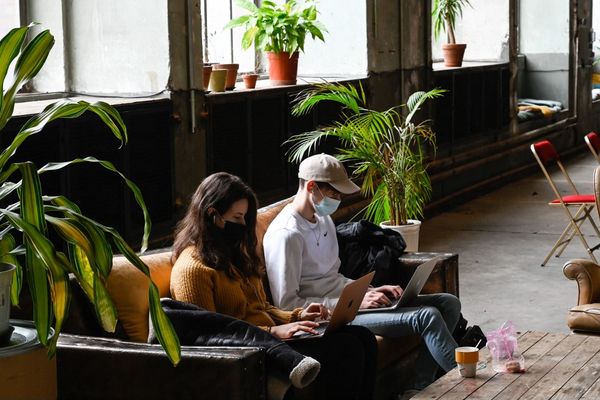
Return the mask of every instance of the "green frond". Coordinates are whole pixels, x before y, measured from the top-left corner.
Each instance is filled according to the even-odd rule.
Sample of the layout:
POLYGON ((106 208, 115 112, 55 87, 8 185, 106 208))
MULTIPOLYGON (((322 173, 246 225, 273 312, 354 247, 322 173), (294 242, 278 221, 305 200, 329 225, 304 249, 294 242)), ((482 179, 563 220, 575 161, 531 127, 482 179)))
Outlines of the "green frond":
POLYGON ((337 137, 340 141, 340 147, 335 155, 338 159, 347 163, 353 170, 353 177, 362 178, 361 192, 367 197, 371 197, 371 202, 366 209, 366 217, 376 222, 391 219, 394 224, 400 225, 406 223, 406 219, 422 217, 425 204, 431 196, 431 184, 426 169, 426 160, 428 156, 424 147, 429 144, 435 151, 435 135, 427 119, 415 125, 412 121, 416 113, 426 101, 442 96, 445 91, 437 88, 429 91, 419 91, 410 96, 406 105, 408 113, 404 118, 397 107, 379 111, 365 108, 364 92, 360 86, 360 92, 352 85, 324 83, 302 92, 297 98, 294 107, 295 115, 303 115, 323 101, 332 101, 342 105, 347 112, 343 114, 342 120, 318 131, 302 133, 291 137, 286 143, 292 145, 290 161, 300 162, 306 155, 315 150, 321 139, 326 136, 337 137))

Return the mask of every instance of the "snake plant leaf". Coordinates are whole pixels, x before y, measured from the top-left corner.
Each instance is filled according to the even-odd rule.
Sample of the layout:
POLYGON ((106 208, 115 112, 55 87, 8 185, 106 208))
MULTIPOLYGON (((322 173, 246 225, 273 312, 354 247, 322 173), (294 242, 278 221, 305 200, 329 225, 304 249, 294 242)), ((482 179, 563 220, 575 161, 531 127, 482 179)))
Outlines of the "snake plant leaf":
POLYGON ((178 364, 181 356, 180 351, 180 345, 179 340, 170 321, 161 306, 158 289, 154 283, 150 278, 150 272, 148 268, 139 257, 120 236, 113 229, 113 240, 116 246, 119 250, 128 260, 148 277, 150 281, 149 294, 149 304, 151 321, 155 329, 157 338, 165 350, 169 358, 174 365, 178 364))
MULTIPOLYGON (((30 136, 38 133, 49 123, 57 119, 64 118, 77 118, 88 110, 97 113, 101 110, 104 116, 109 116, 113 118, 112 114, 106 112, 107 104, 100 102, 91 104, 85 101, 60 100, 47 107, 43 112, 29 119, 24 125, 8 147, 0 154, 0 168, 3 168, 9 159, 17 150, 22 143, 30 136)), ((119 116, 113 124, 109 125, 114 136, 123 144, 127 137, 127 132, 121 130, 123 122, 119 116)))
POLYGON ((102 277, 102 273, 96 264, 95 248, 102 247, 102 243, 92 243, 90 239, 90 233, 85 225, 81 223, 74 218, 56 218, 46 214, 46 219, 54 226, 64 240, 70 244, 69 249, 69 253, 75 265, 74 271, 83 290, 86 295, 94 305, 97 317, 105 331, 110 332, 114 332, 116 327, 117 319, 116 307, 112 301, 108 292, 105 287, 102 277))
POLYGON ((43 172, 58 170, 74 164, 83 163, 97 163, 106 169, 119 175, 123 180, 131 191, 136 201, 142 210, 144 219, 144 230, 142 239, 141 250, 142 254, 147 248, 148 240, 151 228, 151 222, 148 210, 145 204, 141 191, 137 185, 126 177, 111 163, 107 161, 97 159, 93 157, 86 157, 63 162, 57 162, 49 163, 39 169, 39 173, 45 173, 43 172))
MULTIPOLYGON (((65 264, 66 258, 58 253, 48 238, 34 225, 27 222, 25 218, 21 218, 18 214, 5 209, 0 209, 0 214, 7 218, 13 226, 22 231, 26 239, 26 255, 32 254, 37 262, 33 269, 29 263, 26 271, 37 270, 44 279, 30 283, 30 289, 34 302, 34 319, 38 333, 38 337, 41 343, 49 347, 49 354, 53 354, 55 342, 54 337, 50 342, 48 339, 52 317, 50 309, 54 312, 55 322, 55 338, 59 334, 68 309, 70 291, 66 271, 72 268, 65 264), (50 284, 51 305, 47 291, 50 284), (45 310, 43 306, 48 306, 49 310, 45 310), (40 315, 40 310, 45 313, 40 315)), ((37 278, 37 274, 32 277, 37 278)))
POLYGON ((96 275, 94 278, 94 304, 97 317, 105 331, 110 332, 115 332, 118 318, 116 307, 113 302, 107 289, 104 282, 96 275))
MULTIPOLYGON (((46 249, 46 258, 42 255, 40 249, 36 250, 33 238, 33 233, 43 237, 47 232, 43 209, 43 201, 41 195, 41 184, 34 164, 30 162, 17 164, 22 176, 22 186, 18 189, 22 219, 26 224, 32 226, 31 234, 25 237, 27 276, 33 303, 33 315, 37 330, 39 339, 42 344, 48 345, 48 338, 53 317, 49 300, 50 295, 46 271, 49 258, 50 250, 46 249)), ((12 218, 11 223, 16 224, 12 218)), ((18 229, 24 229, 20 225, 18 229)), ((17 221, 21 219, 19 215, 17 221)))
POLYGON ((116 247, 132 264, 149 278, 149 305, 150 316, 156 331, 157 338, 165 350, 171 362, 175 365, 180 362, 180 345, 179 340, 170 321, 164 312, 160 304, 160 299, 157 287, 151 279, 150 271, 148 267, 132 249, 114 228, 105 226, 85 216, 63 206, 46 205, 44 208, 46 212, 67 212, 80 219, 89 222, 109 235, 116 247))
MULTIPOLYGON (((29 27, 13 28, 0 42, 0 89, 4 88, 4 82, 10 65, 18 55, 25 39, 26 38, 29 27)), ((0 110, 2 109, 2 105, 4 102, 4 95, 3 90, 0 90, 0 110)), ((7 120, 0 120, 0 129, 6 124, 7 120)))
POLYGON ((50 51, 54 43, 54 38, 47 29, 36 35, 30 42, 26 44, 25 48, 20 50, 14 70, 14 80, 12 84, 4 94, 3 102, 0 108, 0 130, 4 127, 6 122, 13 113, 15 97, 17 92, 20 88, 37 74, 45 62, 50 51))
POLYGON ((6 233, 0 237, 0 262, 11 264, 15 265, 16 268, 14 272, 13 279, 11 283, 11 304, 18 306, 19 304, 19 297, 22 285, 23 269, 18 259, 12 252, 16 247, 16 242, 13 235, 6 233))
MULTIPOLYGON (((69 217, 75 220, 80 224, 80 228, 86 232, 86 234, 94 248, 92 258, 94 262, 96 270, 100 273, 104 280, 107 279, 112 267, 113 252, 104 232, 93 224, 86 220, 78 217, 81 212, 78 206, 67 198, 63 196, 44 196, 44 201, 60 206, 64 207, 70 211, 74 211, 75 215, 68 212, 63 213, 65 217, 69 217)), ((84 278, 91 270, 91 264, 88 271, 89 260, 80 255, 81 251, 75 251, 73 260, 84 278)), ((92 281, 90 277, 88 280, 91 286, 92 281)))

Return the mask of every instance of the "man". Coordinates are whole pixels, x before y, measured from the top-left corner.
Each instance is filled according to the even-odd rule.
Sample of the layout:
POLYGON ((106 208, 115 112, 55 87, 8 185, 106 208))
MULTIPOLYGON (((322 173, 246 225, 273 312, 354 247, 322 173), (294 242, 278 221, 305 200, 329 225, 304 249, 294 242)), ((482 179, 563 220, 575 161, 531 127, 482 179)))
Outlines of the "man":
MULTIPOLYGON (((340 264, 335 226, 330 216, 338 208, 343 194, 356 193, 360 189, 348 177, 343 164, 329 154, 319 154, 305 159, 299 166, 299 187, 293 202, 285 207, 269 226, 263 241, 266 266, 274 305, 284 309, 291 309, 319 301, 332 309, 346 283, 350 281, 338 272, 340 264)), ((368 327, 373 333, 386 337, 402 337, 416 334, 422 336, 426 348, 421 351, 417 361, 415 389, 421 390, 434 380, 438 365, 447 371, 455 367, 454 350, 457 346, 451 334, 460 316, 460 302, 454 295, 445 294, 421 295, 409 306, 390 311, 359 314, 352 323, 368 327)), ((361 308, 374 308, 388 305, 403 292, 399 286, 387 285, 369 289, 362 302, 361 308)))

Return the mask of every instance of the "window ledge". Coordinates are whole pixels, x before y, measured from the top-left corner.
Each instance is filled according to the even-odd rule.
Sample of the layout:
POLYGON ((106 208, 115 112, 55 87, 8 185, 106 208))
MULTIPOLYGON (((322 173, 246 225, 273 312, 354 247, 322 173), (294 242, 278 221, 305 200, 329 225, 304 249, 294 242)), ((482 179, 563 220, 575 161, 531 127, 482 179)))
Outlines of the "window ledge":
POLYGON ((84 96, 63 96, 57 95, 57 98, 39 100, 35 100, 15 103, 13 117, 34 115, 41 112, 49 105, 65 98, 76 101, 84 100, 91 103, 99 101, 103 101, 113 106, 126 104, 130 104, 151 102, 159 100, 170 99, 170 94, 167 92, 163 92, 156 95, 150 95, 146 97, 136 97, 84 96))
POLYGON ((235 94, 276 90, 295 88, 295 87, 300 88, 318 83, 333 83, 354 81, 368 78, 366 75, 355 75, 357 76, 331 77, 305 77, 298 76, 296 85, 280 85, 276 86, 272 85, 267 77, 261 77, 256 83, 256 88, 252 89, 246 89, 244 85, 243 81, 237 81, 235 89, 222 92, 215 92, 207 91, 204 93, 208 96, 225 96, 235 94))
POLYGON ((434 72, 440 72, 460 70, 476 69, 483 69, 503 67, 508 67, 509 63, 500 61, 463 61, 462 66, 460 67, 449 67, 445 66, 443 62, 432 62, 432 68, 434 72))

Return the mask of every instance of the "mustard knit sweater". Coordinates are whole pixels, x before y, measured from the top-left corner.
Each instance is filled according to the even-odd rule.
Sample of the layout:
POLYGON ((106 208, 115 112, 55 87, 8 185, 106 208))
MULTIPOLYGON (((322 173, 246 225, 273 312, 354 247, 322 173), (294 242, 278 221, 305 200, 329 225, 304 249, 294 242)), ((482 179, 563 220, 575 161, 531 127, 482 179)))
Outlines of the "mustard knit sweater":
POLYGON ((243 320, 263 328, 275 325, 280 325, 298 320, 302 309, 296 309, 292 311, 284 311, 273 306, 268 303, 260 277, 255 276, 250 278, 243 277, 239 273, 233 280, 224 272, 207 266, 195 256, 195 251, 194 247, 188 247, 178 256, 171 273, 170 288, 172 297, 176 300, 194 304, 207 310, 224 314, 243 320))

